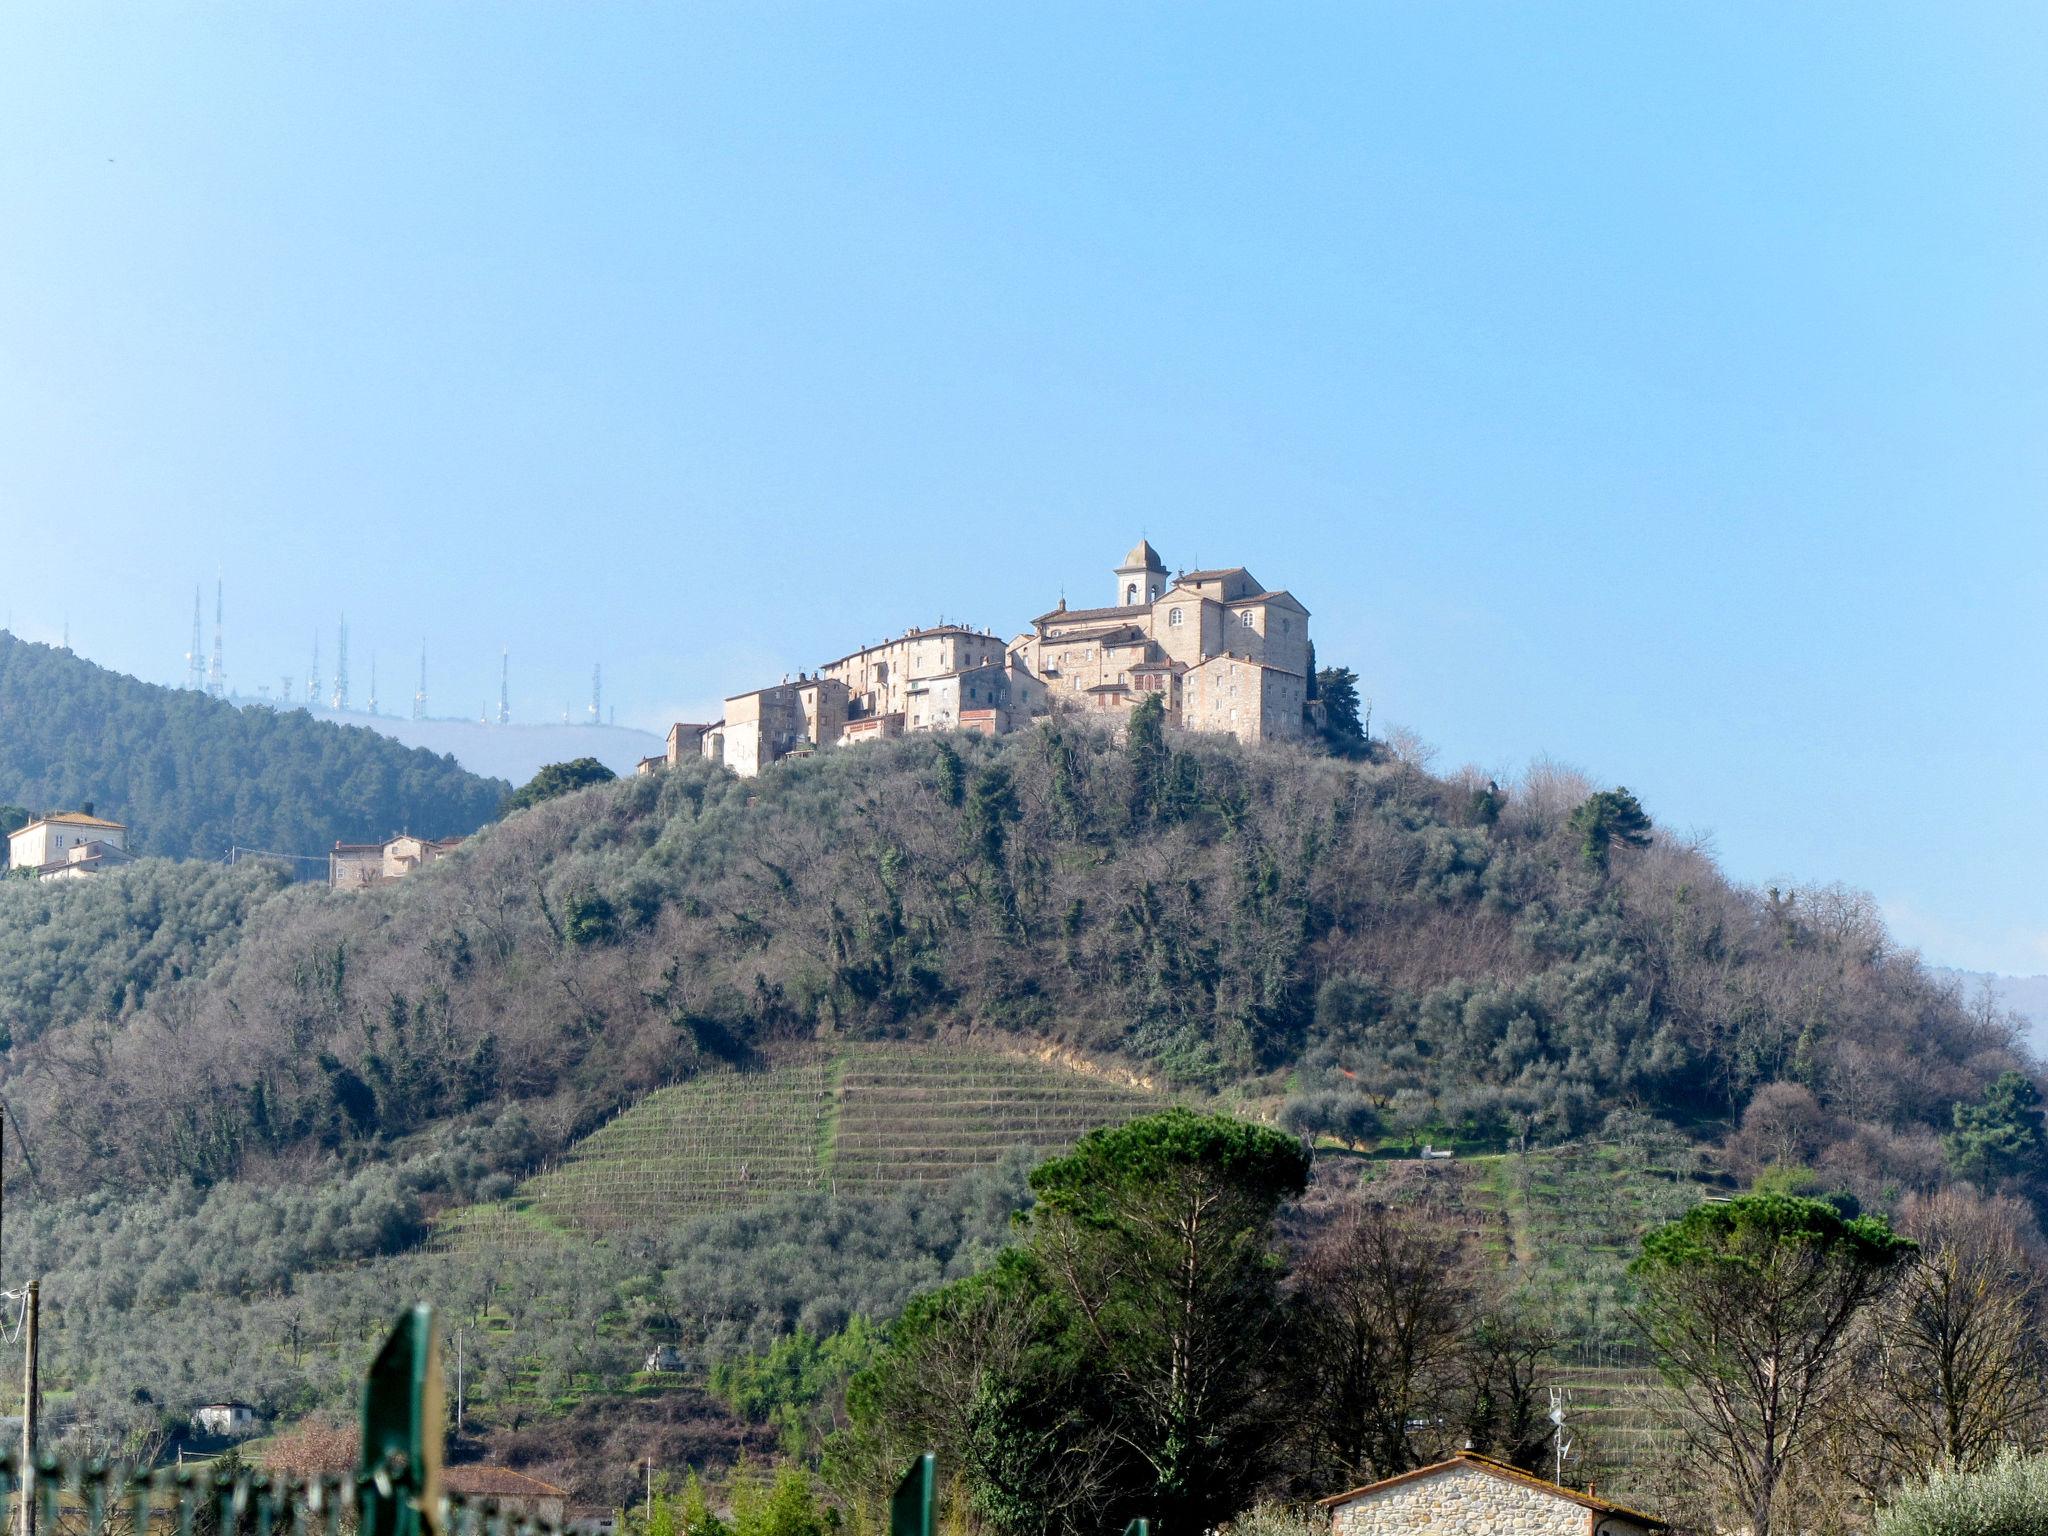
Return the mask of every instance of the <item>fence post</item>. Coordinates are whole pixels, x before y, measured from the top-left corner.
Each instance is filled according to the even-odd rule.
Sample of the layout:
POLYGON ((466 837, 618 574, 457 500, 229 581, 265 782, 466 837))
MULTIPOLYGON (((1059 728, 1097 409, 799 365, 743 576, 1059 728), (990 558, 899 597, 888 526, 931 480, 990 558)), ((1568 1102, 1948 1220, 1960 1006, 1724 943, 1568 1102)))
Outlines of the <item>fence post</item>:
POLYGON ((935 1536, 936 1460, 933 1452, 924 1452, 910 1465, 893 1494, 890 1505, 890 1536, 935 1536))
POLYGON ((445 1425, 437 1332, 432 1307, 420 1304, 401 1317, 371 1365, 364 1388, 360 1488, 360 1536, 439 1536, 441 1462, 445 1425))

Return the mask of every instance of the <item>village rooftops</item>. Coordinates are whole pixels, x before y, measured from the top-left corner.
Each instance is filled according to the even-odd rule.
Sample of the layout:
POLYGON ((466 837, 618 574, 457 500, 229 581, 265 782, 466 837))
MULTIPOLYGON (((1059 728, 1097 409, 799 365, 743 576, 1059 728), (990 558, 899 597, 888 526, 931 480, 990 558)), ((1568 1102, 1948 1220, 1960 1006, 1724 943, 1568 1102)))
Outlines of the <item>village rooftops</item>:
POLYGON ((1095 620, 1113 618, 1130 619, 1151 613, 1152 603, 1099 608, 1071 609, 1062 606, 1039 616, 1033 621, 1035 625, 1043 625, 1050 622, 1095 620))
POLYGON ((1601 1497, 1592 1492, 1571 1489, 1482 1454, 1467 1449, 1445 1460, 1420 1467, 1317 1501, 1319 1507, 1330 1509, 1408 1484, 1467 1468, 1490 1475, 1513 1485, 1574 1503, 1594 1514, 1614 1516, 1654 1530, 1669 1530, 1668 1523, 1641 1511, 1601 1497))
POLYGON ((926 628, 913 627, 902 634, 861 647, 855 651, 823 664, 820 671, 846 663, 866 654, 905 643, 952 636, 995 639, 993 632, 957 624, 942 624, 926 628))

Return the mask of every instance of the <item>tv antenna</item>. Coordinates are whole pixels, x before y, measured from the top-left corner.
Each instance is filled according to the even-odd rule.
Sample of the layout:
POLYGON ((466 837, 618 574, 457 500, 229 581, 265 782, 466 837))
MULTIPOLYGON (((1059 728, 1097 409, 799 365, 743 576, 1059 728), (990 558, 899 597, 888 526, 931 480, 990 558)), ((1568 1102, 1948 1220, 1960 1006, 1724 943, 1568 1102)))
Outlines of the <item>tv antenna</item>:
POLYGON ((1573 1453, 1574 1443, 1566 1435, 1566 1415, 1569 1402, 1567 1390, 1553 1385, 1549 1390, 1550 1407, 1548 1417, 1554 1427, 1555 1473, 1553 1481, 1563 1485, 1565 1460, 1573 1453))

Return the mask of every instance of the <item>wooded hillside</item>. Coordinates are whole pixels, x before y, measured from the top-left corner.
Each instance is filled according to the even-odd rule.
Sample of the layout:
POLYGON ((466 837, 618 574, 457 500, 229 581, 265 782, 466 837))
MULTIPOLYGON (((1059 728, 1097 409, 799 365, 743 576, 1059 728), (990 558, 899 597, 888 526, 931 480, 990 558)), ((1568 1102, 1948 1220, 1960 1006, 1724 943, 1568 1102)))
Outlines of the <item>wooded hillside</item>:
POLYGON ((0 630, 0 804, 40 812, 84 807, 127 824, 129 851, 178 858, 220 858, 233 846, 304 856, 321 856, 336 840, 361 841, 405 830, 436 837, 472 832, 494 813, 510 786, 468 773, 449 758, 402 746, 374 732, 317 721, 301 710, 242 709, 197 692, 159 687, 96 666, 62 649, 24 642, 0 630))
POLYGON ((1129 747, 1088 729, 1050 725, 999 741, 915 739, 791 763, 748 783, 699 764, 551 800, 494 826, 443 864, 368 894, 287 891, 248 909, 239 943, 207 971, 114 1009, 88 991, 58 1005, 43 1034, 15 1023, 8 1085, 50 1188, 222 1177, 304 1147, 351 1153, 443 1120, 523 1101, 557 1144, 656 1087, 789 1041, 994 1030, 1114 1056, 1181 1087, 1230 1082, 1291 1100, 1303 1127, 1533 1145, 1660 1120, 1730 1144, 1738 1160, 1806 1162, 1859 1189, 1927 1187, 1945 1176, 1944 1134, 2019 1058, 2006 1020, 1967 1009, 1890 943, 1868 904, 1839 890, 1757 893, 1732 888, 1699 851, 1629 826, 1616 797, 1556 771, 1509 790, 1438 779, 1398 763, 1368 764, 1137 734, 1129 747))

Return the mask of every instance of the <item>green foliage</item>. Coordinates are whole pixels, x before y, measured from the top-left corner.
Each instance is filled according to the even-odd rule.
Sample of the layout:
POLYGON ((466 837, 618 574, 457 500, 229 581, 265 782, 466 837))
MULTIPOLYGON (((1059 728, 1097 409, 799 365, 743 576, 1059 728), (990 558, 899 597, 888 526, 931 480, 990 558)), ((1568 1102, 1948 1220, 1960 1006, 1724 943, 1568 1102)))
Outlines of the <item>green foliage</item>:
POLYGON ((1165 710, 1163 698, 1151 693, 1130 711, 1124 747, 1132 778, 1128 810, 1129 820, 1135 826, 1141 826, 1151 819, 1160 807, 1170 755, 1165 740, 1165 710))
POLYGON ((1652 823, 1634 795, 1625 788, 1618 787, 1613 790, 1597 792, 1581 803, 1571 816, 1568 827, 1579 839, 1580 856, 1587 865, 1604 871, 1608 867, 1610 852, 1615 845, 1638 849, 1649 847, 1652 823))
POLYGON ((1680 1273, 1710 1277, 1710 1283, 1739 1287, 1755 1283, 1789 1255, 1797 1255, 1803 1271, 1808 1260, 1819 1260, 1860 1271, 1883 1272, 1917 1251, 1914 1242, 1894 1231, 1881 1215, 1845 1217, 1833 1202, 1770 1192, 1699 1204, 1681 1218, 1645 1235, 1638 1272, 1651 1280, 1680 1273))
POLYGON ((1632 1272, 1642 1286, 1641 1324, 1705 1451, 1756 1536, 1768 1536, 1786 1476, 1822 1433, 1829 1407, 1845 1389, 1849 1332, 1862 1310, 1884 1292, 1918 1247, 1880 1216, 1847 1216, 1832 1202, 1782 1194, 1760 1194, 1706 1203, 1647 1235, 1632 1272))
POLYGON ((491 817, 506 790, 502 782, 468 774, 448 757, 408 748, 376 732, 315 720, 304 711, 235 706, 193 691, 160 688, 102 669, 62 650, 0 634, 0 796, 43 812, 95 804, 98 814, 126 823, 131 853, 218 859, 232 846, 305 856, 323 855, 337 841, 357 841, 405 830, 432 837, 471 833, 491 817))
POLYGON ((2048 1531, 2048 1456, 2026 1454, 2014 1448, 2001 1455, 1991 1466, 1978 1470, 1939 1472, 1892 1494, 1875 1521, 1875 1536, 2039 1536, 2048 1531))
POLYGON ((731 1517, 728 1536, 824 1536, 826 1525, 809 1478, 800 1467, 786 1465, 769 1482, 749 1466, 737 1470, 731 1487, 731 1517))
POLYGON ((564 762, 545 765, 524 785, 504 800, 503 813, 534 806, 544 801, 595 785, 615 780, 615 773, 595 758, 583 757, 564 762))
POLYGON ((848 1400, 857 1422, 886 1422, 892 1406, 905 1423, 932 1429, 966 1470, 976 1509, 997 1528, 1020 1535, 1053 1529, 1082 1502, 1098 1517, 1145 1510, 1170 1530, 1205 1528, 1237 1508, 1270 1461, 1281 1434, 1267 1393, 1284 1319, 1271 1223, 1280 1204, 1304 1190, 1309 1160, 1297 1142, 1279 1132, 1224 1117, 1172 1110, 1088 1135, 1072 1153, 1035 1168, 1027 1246, 990 1274, 941 1292, 909 1310, 892 1335, 889 1352, 848 1400))
POLYGON ((821 1339, 801 1328, 776 1339, 764 1353, 738 1356, 714 1366, 709 1389, 743 1420, 776 1428, 786 1454, 800 1457, 819 1435, 815 1409, 831 1395, 841 1391, 853 1374, 871 1364, 880 1339, 864 1315, 854 1314, 844 1330, 821 1339))
POLYGON ((2030 1078, 2018 1070, 2008 1070, 1987 1087, 1980 1105, 1957 1103, 1953 1110, 1954 1131, 1944 1140, 1949 1163, 1958 1175, 1987 1185, 2005 1179, 2039 1174, 2048 1160, 2048 1139, 2044 1139, 2042 1098, 2030 1078))
POLYGON ((571 894, 564 908, 564 933, 569 942, 578 946, 609 942, 618 936, 620 926, 617 912, 611 901, 601 893, 593 890, 583 890, 571 894))
POLYGON ((940 797, 949 805, 959 807, 964 803, 965 789, 965 769, 959 753, 943 740, 934 748, 940 797))
POLYGON ((1341 757, 1356 758, 1366 756, 1371 746, 1362 719, 1357 673, 1351 668, 1333 667, 1315 671, 1311 696, 1321 700, 1324 709, 1323 740, 1331 752, 1341 757))

